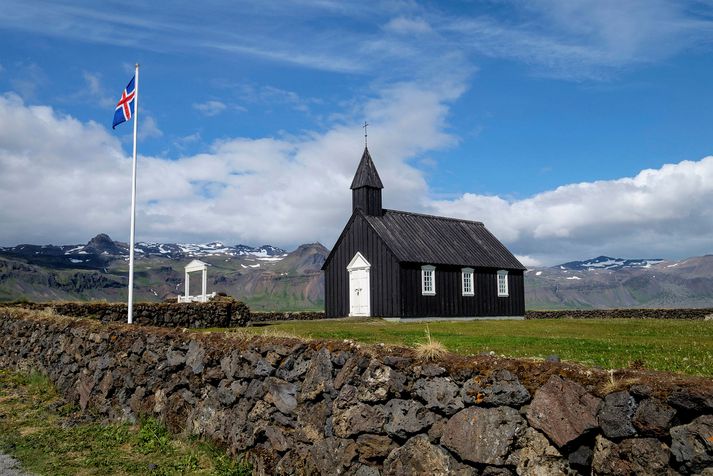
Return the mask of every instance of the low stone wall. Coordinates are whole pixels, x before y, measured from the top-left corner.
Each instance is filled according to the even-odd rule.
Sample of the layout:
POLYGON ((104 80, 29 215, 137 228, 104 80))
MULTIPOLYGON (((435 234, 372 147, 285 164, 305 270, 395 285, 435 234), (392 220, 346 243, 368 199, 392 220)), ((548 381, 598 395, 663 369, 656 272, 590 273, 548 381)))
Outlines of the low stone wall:
POLYGON ((311 312, 305 311, 303 312, 251 312, 251 322, 256 323, 279 321, 304 320, 312 320, 325 319, 325 312, 311 312))
MULTIPOLYGON (((133 320, 135 324, 166 327, 203 328, 216 327, 244 327, 250 319, 250 310, 243 302, 231 300, 223 300, 204 303, 135 303, 133 307, 133 320)), ((65 302, 50 302, 48 303, 14 303, 9 306, 35 310, 50 310, 58 314, 71 317, 96 319, 104 323, 109 322, 123 323, 127 321, 128 305, 123 303, 65 302)))
POLYGON ((111 419, 132 419, 139 415, 155 415, 173 430, 208 438, 224 445, 233 454, 247 452, 257 474, 342 474, 359 476, 429 474, 491 475, 564 474, 696 474, 713 465, 713 380, 627 370, 614 374, 567 364, 505 359, 486 356, 468 358, 449 355, 437 362, 423 362, 409 349, 358 346, 347 342, 324 342, 188 332, 173 329, 107 324, 6 308, 0 310, 0 367, 35 366, 46 372, 64 397, 97 414, 111 419))
POLYGON ((603 319, 616 318, 639 319, 689 319, 696 320, 713 319, 713 309, 709 308, 705 309, 608 309, 574 310, 530 311, 526 311, 525 319, 559 319, 563 318, 586 319, 603 319))

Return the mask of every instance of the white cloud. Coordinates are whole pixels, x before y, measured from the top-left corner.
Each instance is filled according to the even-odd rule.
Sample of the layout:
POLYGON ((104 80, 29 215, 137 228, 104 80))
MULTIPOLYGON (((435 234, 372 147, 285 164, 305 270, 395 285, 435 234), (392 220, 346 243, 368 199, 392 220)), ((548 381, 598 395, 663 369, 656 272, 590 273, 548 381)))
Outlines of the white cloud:
POLYGON ((654 61, 695 47, 709 48, 713 35, 713 9, 708 2, 676 2, 668 0, 536 0, 529 1, 499 0, 497 10, 482 2, 461 8, 456 15, 432 2, 375 2, 366 9, 357 0, 340 2, 301 2, 298 8, 279 2, 262 2, 259 9, 226 1, 200 5, 205 22, 196 25, 194 7, 176 4, 169 12, 155 1, 138 5, 132 16, 100 3, 70 5, 60 2, 30 2, 19 0, 4 0, 0 5, 0 27, 100 44, 109 44, 160 52, 203 53, 252 56, 283 64, 340 73, 356 73, 403 78, 432 77, 443 72, 473 68, 471 54, 510 59, 529 64, 540 74, 571 79, 596 79, 606 77, 613 71, 654 61), (290 28, 275 28, 288 23, 290 28))
POLYGON ((123 154, 118 140, 109 134, 105 128, 93 122, 82 123, 73 118, 60 115, 50 108, 42 106, 26 106, 16 94, 7 94, 0 97, 0 201, 4 205, 0 210, 0 241, 7 243, 27 242, 46 243, 61 241, 84 241, 90 229, 123 229, 128 220, 120 198, 130 192, 130 163, 123 154))
POLYGON ((39 89, 48 83, 47 77, 43 69, 35 63, 19 63, 13 66, 13 74, 10 79, 10 83, 15 91, 17 91, 24 99, 35 99, 39 91, 39 89))
POLYGON ((713 166, 713 155, 697 161, 685 161, 655 169, 644 170, 634 177, 567 185, 521 200, 506 200, 497 196, 487 196, 467 193, 454 200, 433 201, 430 205, 431 212, 452 216, 477 219, 485 222, 486 226, 515 250, 532 260, 552 264, 562 260, 587 258, 603 254, 627 257, 674 257, 710 253, 713 249, 713 166))
POLYGON ((108 96, 101 82, 101 76, 99 73, 95 73, 84 71, 83 74, 83 78, 85 82, 84 95, 96 101, 97 105, 103 108, 108 108, 115 106, 116 102, 112 98, 108 96))
POLYGON ((570 79, 599 79, 607 76, 611 71, 664 58, 683 50, 708 43, 713 39, 713 23, 710 19, 711 8, 701 5, 701 10, 708 9, 708 14, 695 15, 695 10, 686 8, 683 2, 678 3, 665 0, 633 0, 624 2, 613 0, 537 0, 525 3, 511 2, 512 18, 499 18, 477 15, 443 19, 442 32, 458 37, 465 48, 483 55, 512 59, 533 65, 539 74, 570 79))
POLYGON ((515 255, 518 260, 527 268, 534 268, 543 266, 543 262, 537 259, 527 255, 515 255))
POLYGON ((390 20, 384 27, 386 30, 401 34, 424 34, 433 32, 433 30, 426 20, 420 19, 414 19, 402 17, 397 17, 390 20))
POLYGON ((214 100, 209 100, 202 103, 194 103, 192 107, 204 115, 209 117, 218 115, 227 109, 227 105, 220 101, 214 100))
MULTIPOLYGON (((351 192, 348 188, 363 148, 359 124, 364 115, 362 110, 354 120, 339 121, 323 133, 308 133, 298 137, 253 139, 235 138, 215 142, 206 152, 173 160, 139 156, 137 238, 141 240, 196 241, 219 239, 229 242, 271 243, 288 247, 317 240, 331 246, 350 213, 351 192)), ((82 123, 47 107, 31 107, 11 93, 0 99, 0 203, 11 204, 0 209, 0 244, 15 244, 19 242, 62 243, 81 242, 102 231, 117 239, 125 239, 128 227, 131 170, 129 157, 122 151, 119 141, 94 122, 82 123)), ((378 126, 370 136, 371 149, 384 180, 389 184, 385 198, 391 207, 412 208, 415 197, 426 196, 426 185, 420 173, 405 162, 416 151, 447 146, 454 140, 441 131, 447 110, 442 103, 443 97, 408 84, 386 91, 385 96, 365 102, 378 126), (417 104, 419 114, 405 114, 417 104)))
POLYGON ((161 130, 158 126, 157 122, 153 116, 148 114, 142 114, 140 117, 138 127, 138 135, 140 139, 144 139, 159 138, 163 136, 163 132, 161 130))
POLYGON ((185 149, 188 146, 200 142, 202 139, 200 132, 195 132, 195 133, 180 137, 174 141, 173 145, 181 150, 185 149))
MULTIPOLYGON (((267 243, 288 247, 317 240, 330 247, 350 214, 350 183, 363 146, 359 123, 366 116, 372 125, 368 142, 384 184, 385 207, 480 220, 530 267, 605 254, 626 257, 679 257, 712 252, 713 243, 713 157, 682 162, 640 172, 635 177, 567 185, 520 200, 467 193, 453 200, 431 200, 425 176, 408 160, 456 144, 456 139, 446 133, 447 102, 459 94, 449 87, 424 90, 410 83, 383 90, 383 96, 370 99, 353 117, 339 120, 324 132, 277 138, 233 138, 215 142, 204 152, 175 159, 139 156, 138 239, 165 241, 207 241, 218 239, 228 242, 267 243)), ((44 106, 28 106, 15 94, 0 95, 0 204, 0 244, 83 242, 100 231, 124 241, 128 228, 131 162, 116 137, 94 122, 84 123, 44 106)))

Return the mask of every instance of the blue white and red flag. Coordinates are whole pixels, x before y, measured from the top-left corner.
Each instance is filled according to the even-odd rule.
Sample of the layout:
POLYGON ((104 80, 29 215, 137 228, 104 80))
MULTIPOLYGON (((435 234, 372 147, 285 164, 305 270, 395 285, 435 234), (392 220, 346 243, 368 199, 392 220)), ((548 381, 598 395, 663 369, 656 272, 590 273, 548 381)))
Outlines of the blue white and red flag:
POLYGON ((135 108, 135 77, 132 78, 123 92, 121 98, 117 104, 113 121, 113 129, 120 124, 131 119, 134 114, 135 108))

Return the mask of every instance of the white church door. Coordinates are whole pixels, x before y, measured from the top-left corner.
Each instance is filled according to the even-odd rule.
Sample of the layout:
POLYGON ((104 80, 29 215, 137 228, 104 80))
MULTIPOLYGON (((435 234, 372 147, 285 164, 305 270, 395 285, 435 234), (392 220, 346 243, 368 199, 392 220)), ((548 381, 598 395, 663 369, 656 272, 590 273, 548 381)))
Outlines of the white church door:
POLYGON ((350 311, 349 316, 370 316, 370 265, 358 251, 347 267, 349 275, 350 305, 350 311))

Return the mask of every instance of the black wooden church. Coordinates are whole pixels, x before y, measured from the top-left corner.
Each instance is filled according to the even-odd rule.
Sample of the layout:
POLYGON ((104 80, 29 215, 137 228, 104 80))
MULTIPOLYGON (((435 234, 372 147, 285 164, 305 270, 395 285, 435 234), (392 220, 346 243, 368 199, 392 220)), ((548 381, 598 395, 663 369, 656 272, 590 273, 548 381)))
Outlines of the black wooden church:
POLYGON ((366 146, 351 186, 353 213, 322 267, 325 273, 325 308, 327 317, 347 316, 410 317, 435 317, 524 316, 524 267, 503 244, 479 222, 383 209, 381 196, 383 185, 366 146))

